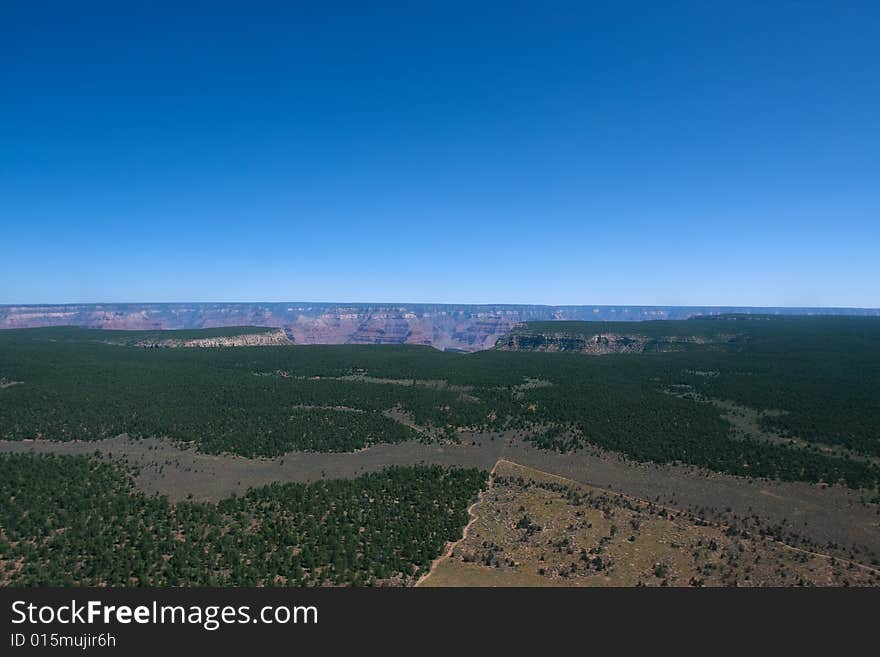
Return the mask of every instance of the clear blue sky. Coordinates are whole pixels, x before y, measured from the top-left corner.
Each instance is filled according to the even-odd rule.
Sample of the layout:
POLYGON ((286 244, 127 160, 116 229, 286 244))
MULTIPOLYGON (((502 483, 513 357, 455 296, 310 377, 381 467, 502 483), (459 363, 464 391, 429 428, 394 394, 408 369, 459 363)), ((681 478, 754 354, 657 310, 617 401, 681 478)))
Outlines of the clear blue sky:
POLYGON ((0 303, 259 300, 858 306, 880 307, 880 7, 876 2, 503 2, 310 3, 171 3, 5 2, 0 3, 0 303))

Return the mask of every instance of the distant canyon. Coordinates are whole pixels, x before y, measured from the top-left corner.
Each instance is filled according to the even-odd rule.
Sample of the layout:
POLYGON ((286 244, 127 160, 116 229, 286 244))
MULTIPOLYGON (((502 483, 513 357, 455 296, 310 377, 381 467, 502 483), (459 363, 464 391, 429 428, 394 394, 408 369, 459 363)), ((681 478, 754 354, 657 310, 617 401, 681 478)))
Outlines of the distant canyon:
POLYGON ((559 320, 634 321, 689 318, 694 316, 733 313, 880 315, 879 309, 709 307, 685 306, 591 306, 427 304, 249 303, 195 303, 27 305, 0 305, 0 329, 71 325, 89 328, 139 330, 216 328, 234 326, 274 327, 284 332, 273 337, 273 343, 312 344, 421 344, 442 350, 471 352, 494 347, 497 341, 522 322, 559 320))

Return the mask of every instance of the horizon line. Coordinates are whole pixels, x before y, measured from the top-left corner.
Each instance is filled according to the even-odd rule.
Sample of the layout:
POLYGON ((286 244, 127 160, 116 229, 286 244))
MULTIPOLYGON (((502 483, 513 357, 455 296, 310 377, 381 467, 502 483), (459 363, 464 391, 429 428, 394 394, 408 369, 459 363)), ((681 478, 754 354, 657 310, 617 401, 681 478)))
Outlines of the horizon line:
POLYGON ((717 309, 734 308, 776 310, 845 310, 880 311, 880 306, 859 306, 837 305, 812 306, 806 305, 760 305, 738 304, 663 304, 653 303, 641 304, 635 303, 601 304, 579 303, 486 302, 466 302, 394 301, 325 301, 275 300, 243 301, 239 300, 205 301, 190 300, 186 301, 95 301, 0 303, 0 307, 80 306, 136 306, 181 305, 319 305, 354 306, 473 306, 571 308, 668 308, 691 309, 702 308, 717 309))

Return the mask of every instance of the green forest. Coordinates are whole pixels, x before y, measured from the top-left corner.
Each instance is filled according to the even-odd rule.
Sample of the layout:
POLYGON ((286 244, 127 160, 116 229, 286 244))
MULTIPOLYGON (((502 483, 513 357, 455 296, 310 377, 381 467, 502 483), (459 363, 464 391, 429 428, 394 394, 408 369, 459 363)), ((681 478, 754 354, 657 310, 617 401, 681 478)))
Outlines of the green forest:
POLYGON ((653 336, 697 336, 703 338, 680 350, 597 356, 579 354, 491 350, 472 354, 444 353, 428 347, 388 345, 233 347, 218 349, 154 349, 106 343, 106 332, 69 328, 8 330, 0 334, 0 434, 5 439, 93 440, 125 433, 133 437, 162 436, 197 445, 204 452, 270 457, 292 450, 350 451, 381 442, 454 439, 460 430, 521 430, 538 447, 564 451, 594 445, 642 461, 679 462, 737 475, 875 488, 880 477, 876 459, 880 456, 880 319, 860 317, 798 317, 737 315, 676 321, 627 323, 555 322, 524 325, 520 330, 535 335, 551 330, 574 336, 613 332, 653 336), (757 410, 762 428, 807 442, 809 448, 735 436, 720 410, 707 400, 724 400, 757 410), (822 446, 845 446, 851 454, 829 454, 822 446))
POLYGON ((466 508, 486 483, 487 473, 476 470, 434 467, 394 467, 353 479, 323 481, 312 484, 272 484, 216 503, 185 501, 171 504, 167 498, 134 491, 129 470, 86 456, 16 455, 0 454, 0 584, 8 586, 287 586, 407 584, 427 570, 447 542, 457 540, 468 518, 466 508))

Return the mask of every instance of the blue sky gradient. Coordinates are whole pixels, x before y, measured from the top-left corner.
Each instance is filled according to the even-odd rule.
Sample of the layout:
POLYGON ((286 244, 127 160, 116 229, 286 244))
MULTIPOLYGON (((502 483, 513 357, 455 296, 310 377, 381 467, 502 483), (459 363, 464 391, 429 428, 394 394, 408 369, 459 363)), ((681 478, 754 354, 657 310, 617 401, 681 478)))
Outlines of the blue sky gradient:
POLYGON ((481 303, 880 306, 880 6, 870 2, 516 3, 200 3, 14 3, 0 5, 0 303, 278 300, 481 303))

